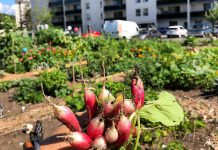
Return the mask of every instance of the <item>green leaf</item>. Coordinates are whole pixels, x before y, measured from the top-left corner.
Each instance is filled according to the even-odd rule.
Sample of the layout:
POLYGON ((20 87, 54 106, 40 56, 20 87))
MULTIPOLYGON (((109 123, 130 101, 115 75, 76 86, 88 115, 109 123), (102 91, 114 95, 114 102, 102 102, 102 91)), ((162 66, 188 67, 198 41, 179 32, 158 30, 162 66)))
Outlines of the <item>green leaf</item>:
POLYGON ((140 111, 139 112, 140 117, 148 120, 152 122, 159 122, 166 126, 173 126, 178 125, 183 121, 184 115, 183 110, 177 102, 175 97, 171 94, 167 92, 163 91, 158 96, 158 100, 152 102, 142 107, 140 111))

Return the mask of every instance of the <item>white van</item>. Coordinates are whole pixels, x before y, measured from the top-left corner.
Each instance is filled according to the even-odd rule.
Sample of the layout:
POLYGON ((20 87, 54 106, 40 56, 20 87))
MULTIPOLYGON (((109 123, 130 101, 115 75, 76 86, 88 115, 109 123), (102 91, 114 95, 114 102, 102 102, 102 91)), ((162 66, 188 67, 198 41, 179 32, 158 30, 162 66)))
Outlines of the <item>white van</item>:
POLYGON ((110 21, 105 21, 104 26, 104 28, 103 29, 105 34, 108 34, 115 38, 123 38, 130 39, 135 36, 139 35, 139 28, 137 24, 136 23, 136 22, 131 21, 117 20, 114 20, 110 21))

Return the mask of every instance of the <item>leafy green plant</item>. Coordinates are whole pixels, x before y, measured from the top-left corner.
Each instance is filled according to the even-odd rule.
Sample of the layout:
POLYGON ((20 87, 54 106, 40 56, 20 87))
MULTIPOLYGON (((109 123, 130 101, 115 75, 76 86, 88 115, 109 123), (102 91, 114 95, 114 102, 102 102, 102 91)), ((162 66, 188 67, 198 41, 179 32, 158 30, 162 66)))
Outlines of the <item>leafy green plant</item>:
MULTIPOLYGON (((114 95, 120 93, 124 94, 126 97, 124 98, 129 98, 127 99, 131 98, 131 92, 130 94, 131 89, 130 91, 130 86, 128 86, 128 84, 120 82, 106 82, 106 89, 110 90, 110 92, 114 95)), ((103 84, 101 83, 99 83, 95 86, 97 87, 96 90, 97 96, 100 92, 103 84)))
POLYGON ((69 106, 72 110, 76 112, 80 111, 84 111, 85 109, 84 97, 82 93, 77 93, 75 96, 75 94, 72 96, 67 96, 65 99, 67 106, 69 106))
POLYGON ((15 93, 14 98, 16 101, 24 103, 38 103, 43 101, 43 96, 40 89, 40 84, 39 80, 31 79, 24 79, 20 81, 19 82, 19 83, 15 93))
POLYGON ((173 142, 168 143, 167 148, 166 146, 165 150, 185 150, 185 148, 181 142, 177 141, 173 141, 173 142))
POLYGON ((197 46, 197 45, 199 41, 196 37, 192 36, 187 36, 184 42, 184 45, 187 46, 193 47, 197 46))
POLYGON ((54 70, 56 71, 49 72, 45 72, 41 74, 40 73, 39 81, 42 83, 46 93, 53 96, 63 97, 70 94, 71 92, 68 88, 66 83, 67 81, 67 77, 66 73, 64 73, 58 70, 54 70))

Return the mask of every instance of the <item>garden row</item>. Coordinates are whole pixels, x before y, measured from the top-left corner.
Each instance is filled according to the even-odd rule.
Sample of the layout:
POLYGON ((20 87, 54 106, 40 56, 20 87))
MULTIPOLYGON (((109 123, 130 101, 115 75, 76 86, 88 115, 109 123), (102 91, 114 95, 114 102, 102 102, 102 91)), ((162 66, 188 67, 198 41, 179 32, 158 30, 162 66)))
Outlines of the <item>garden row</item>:
MULTIPOLYGON (((106 69, 106 74, 113 74, 119 72, 127 72, 138 66, 142 78, 146 87, 151 87, 156 89, 167 88, 171 88, 189 89, 203 87, 203 88, 210 87, 213 83, 214 79, 218 77, 218 48, 210 46, 202 48, 197 52, 190 51, 180 43, 171 41, 153 40, 149 40, 143 41, 135 39, 129 41, 125 40, 117 40, 106 37, 94 38, 90 37, 85 39, 78 37, 65 36, 59 29, 50 29, 38 32, 33 40, 27 35, 23 37, 23 33, 19 32, 8 33, 5 37, 0 37, 0 57, 1 63, 0 67, 7 72, 15 73, 27 72, 32 70, 55 67, 72 75, 72 68, 70 68, 65 64, 73 64, 78 61, 86 60, 88 64, 82 68, 83 72, 85 78, 95 77, 103 74, 103 62, 106 69)), ((196 41, 192 39, 188 39, 184 42, 191 46, 195 45, 196 41)), ((75 67, 76 74, 78 77, 81 73, 80 66, 75 67)), ((214 42, 206 41, 207 44, 216 43, 216 41, 214 42)))

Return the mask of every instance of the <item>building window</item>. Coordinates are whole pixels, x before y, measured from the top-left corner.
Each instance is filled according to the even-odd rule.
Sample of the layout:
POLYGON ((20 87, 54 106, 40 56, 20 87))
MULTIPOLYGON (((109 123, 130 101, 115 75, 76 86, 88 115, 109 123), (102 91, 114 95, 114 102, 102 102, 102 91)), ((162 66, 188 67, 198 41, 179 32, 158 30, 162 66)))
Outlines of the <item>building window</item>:
POLYGON ((172 6, 168 7, 168 12, 171 13, 180 13, 180 6, 172 6))
POLYGON ((76 4, 75 6, 74 4, 74 10, 81 10, 81 5, 80 4, 76 4))
POLYGON ((176 21, 170 21, 169 23, 169 27, 170 26, 178 25, 178 22, 176 21))
POLYGON ((141 10, 140 9, 136 9, 136 16, 141 16, 141 10))
POLYGON ((100 1, 100 8, 102 8, 103 4, 102 5, 102 1, 100 1))
POLYGON ((187 30, 188 25, 187 22, 184 22, 184 26, 187 30))
POLYGON ((140 3, 142 1, 140 0, 136 0, 136 3, 140 3))
POLYGON ((86 17, 88 21, 91 20, 91 15, 90 14, 86 14, 86 17))
POLYGON ((144 8, 143 11, 143 16, 148 16, 148 8, 144 8))
POLYGON ((123 16, 123 12, 114 12, 114 18, 119 19, 121 19, 123 16))
POLYGON ((143 2, 148 2, 148 0, 143 0, 143 2))
POLYGON ((204 6, 204 11, 207 11, 211 9, 211 4, 209 3, 205 3, 204 6))
POLYGON ((122 0, 113 0, 112 4, 113 2, 113 5, 122 5, 122 0))
POLYGON ((103 13, 101 13, 101 19, 103 19, 103 13))
POLYGON ((81 17, 82 16, 78 15, 74 17, 74 20, 77 21, 81 21, 81 17))
POLYGON ((90 3, 86 3, 86 9, 90 9, 90 3))

